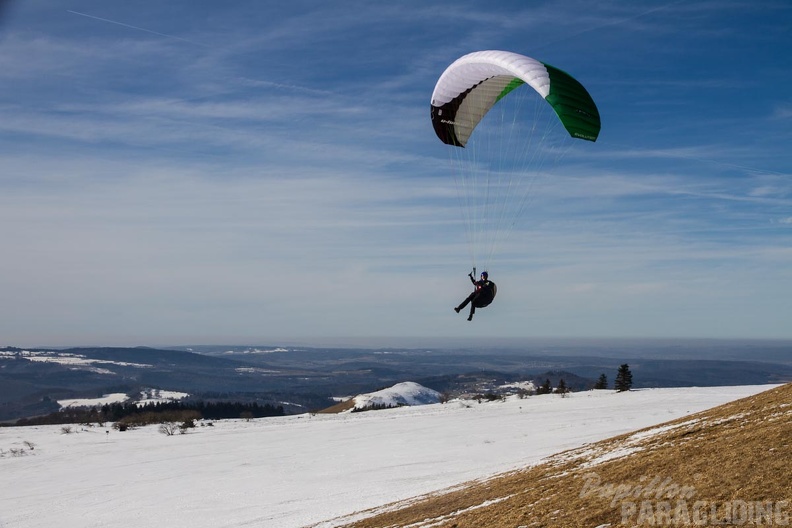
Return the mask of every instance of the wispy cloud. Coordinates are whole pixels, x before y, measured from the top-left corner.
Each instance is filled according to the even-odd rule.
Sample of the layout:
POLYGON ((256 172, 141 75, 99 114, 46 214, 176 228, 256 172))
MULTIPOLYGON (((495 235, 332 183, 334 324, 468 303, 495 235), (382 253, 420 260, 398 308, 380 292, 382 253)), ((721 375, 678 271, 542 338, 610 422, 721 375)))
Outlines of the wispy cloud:
POLYGON ((780 105, 775 108, 773 113, 773 117, 777 119, 787 120, 792 118, 792 103, 787 103, 789 104, 784 104, 780 105))
POLYGON ((136 26, 117 21, 104 18, 72 10, 66 10, 69 13, 102 22, 112 24, 143 32, 166 38, 178 40, 186 43, 198 46, 206 46, 204 45, 182 37, 167 34, 136 26))
POLYGON ((0 52, 0 111, 0 291, 17 302, 0 306, 4 339, 54 341, 75 331, 88 336, 99 325, 108 337, 135 334, 159 342, 196 335, 392 335, 661 334, 681 325, 687 334, 761 333, 738 317, 751 305, 759 315, 789 291, 792 195, 788 150, 789 97, 772 90, 786 74, 776 66, 787 34, 762 12, 773 3, 673 2, 527 5, 516 1, 482 6, 472 2, 320 5, 299 1, 264 6, 256 1, 217 6, 201 3, 92 7, 78 1, 66 13, 58 3, 18 4, 15 24, 6 24, 0 52), (487 326, 461 327, 450 309, 466 292, 469 251, 446 146, 437 141, 429 119, 429 96, 439 73, 460 54, 487 48, 514 49, 570 70, 589 88, 603 114, 603 133, 597 142, 571 148, 555 170, 537 176, 526 214, 500 246, 492 271, 502 289, 487 326), (680 305, 711 316, 694 326, 675 314, 680 305), (754 65, 750 79, 727 67, 742 60, 754 65), (751 41, 751 50, 723 47, 735 39, 751 41), (745 99, 746 86, 762 94, 745 99))

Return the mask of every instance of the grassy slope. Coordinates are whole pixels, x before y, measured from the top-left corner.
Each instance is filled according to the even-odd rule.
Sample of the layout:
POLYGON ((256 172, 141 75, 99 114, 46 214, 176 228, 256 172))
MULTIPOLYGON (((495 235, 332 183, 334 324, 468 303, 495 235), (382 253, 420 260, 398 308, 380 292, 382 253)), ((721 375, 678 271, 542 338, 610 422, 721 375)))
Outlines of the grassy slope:
MULTIPOLYGON (((554 456, 539 465, 366 512, 369 517, 347 525, 356 528, 387 527, 438 528, 598 527, 603 526, 695 526, 695 502, 701 501, 722 506, 729 501, 771 501, 786 514, 792 513, 792 383, 781 387, 655 427, 606 440, 554 456), (666 503, 674 507, 684 498, 685 511, 672 518, 663 508, 666 503), (614 498, 613 492, 638 493, 638 497, 614 498), (622 511, 629 512, 626 525, 622 523, 622 511)), ((716 524, 709 508, 697 513, 708 516, 707 525, 716 524)))

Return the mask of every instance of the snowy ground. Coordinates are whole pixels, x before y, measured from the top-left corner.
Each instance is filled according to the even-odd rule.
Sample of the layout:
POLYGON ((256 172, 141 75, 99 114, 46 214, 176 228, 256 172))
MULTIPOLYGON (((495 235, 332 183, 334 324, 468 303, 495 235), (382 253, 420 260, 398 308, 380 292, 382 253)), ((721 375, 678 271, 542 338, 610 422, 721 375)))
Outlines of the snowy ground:
POLYGON ((245 421, 216 421, 213 427, 198 427, 186 435, 164 436, 154 426, 125 432, 94 428, 63 435, 60 426, 0 428, 0 528, 102 527, 136 528, 143 526, 207 528, 251 526, 273 528, 334 525, 333 519, 358 511, 539 461, 546 456, 621 433, 657 424, 771 388, 767 386, 653 389, 617 394, 607 390, 576 393, 566 398, 551 395, 480 404, 456 402, 341 415, 296 416, 245 421), (11 449, 27 451, 26 456, 12 456, 11 449), (33 452, 23 445, 25 441, 34 443, 33 452))
MULTIPOLYGON (((125 393, 112 393, 106 394, 100 398, 91 398, 73 399, 57 400, 61 408, 100 406, 107 404, 122 403, 131 400, 125 393)), ((160 402, 170 402, 182 399, 188 397, 188 393, 155 389, 147 389, 140 392, 139 397, 134 400, 139 407, 160 402)))

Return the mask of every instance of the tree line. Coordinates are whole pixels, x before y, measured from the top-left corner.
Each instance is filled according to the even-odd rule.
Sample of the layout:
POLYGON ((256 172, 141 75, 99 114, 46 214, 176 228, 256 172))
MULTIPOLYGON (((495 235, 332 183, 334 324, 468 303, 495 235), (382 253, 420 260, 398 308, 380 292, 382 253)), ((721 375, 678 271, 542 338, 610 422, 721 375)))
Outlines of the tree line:
MULTIPOLYGON (((622 364, 618 368, 614 384, 614 389, 619 392, 630 391, 633 383, 632 374, 628 364, 622 364)), ((571 391, 562 378, 554 390, 549 379, 546 379, 545 382, 536 389, 536 395, 556 393, 564 395, 571 391)), ((603 373, 599 377, 593 388, 596 389, 608 389, 608 383, 607 376, 603 373)))
POLYGON ((134 422, 146 415, 145 422, 164 421, 169 421, 172 416, 187 413, 196 418, 214 420, 243 418, 247 419, 285 415, 283 407, 268 404, 233 402, 176 401, 151 403, 141 406, 130 402, 106 404, 101 406, 91 407, 68 408, 48 415, 17 420, 16 426, 81 423, 99 423, 124 421, 134 422))

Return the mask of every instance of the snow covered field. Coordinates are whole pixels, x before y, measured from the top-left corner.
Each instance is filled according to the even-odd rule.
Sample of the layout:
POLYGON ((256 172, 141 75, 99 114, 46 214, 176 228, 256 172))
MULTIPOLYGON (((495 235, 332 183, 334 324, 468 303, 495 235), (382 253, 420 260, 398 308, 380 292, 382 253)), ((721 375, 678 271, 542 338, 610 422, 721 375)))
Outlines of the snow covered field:
POLYGON ((0 528, 102 527, 135 528, 145 526, 208 528, 249 526, 273 528, 312 526, 331 527, 335 519, 365 509, 532 463, 566 449, 663 422, 766 390, 772 385, 732 387, 649 389, 617 394, 611 391, 580 392, 564 397, 550 395, 490 403, 454 402, 351 414, 288 417, 214 422, 214 427, 197 427, 185 435, 165 436, 154 426, 124 432, 75 426, 73 434, 62 434, 60 426, 0 428, 0 528), (27 451, 25 456, 11 456, 10 449, 27 451), (33 452, 23 442, 32 442, 33 452))
MULTIPOLYGON (((100 406, 107 404, 128 402, 130 398, 124 393, 112 393, 107 394, 100 398, 92 398, 57 400, 61 408, 100 406)), ((133 401, 139 407, 160 402, 173 402, 188 397, 189 393, 152 389, 141 391, 139 397, 133 401)))

